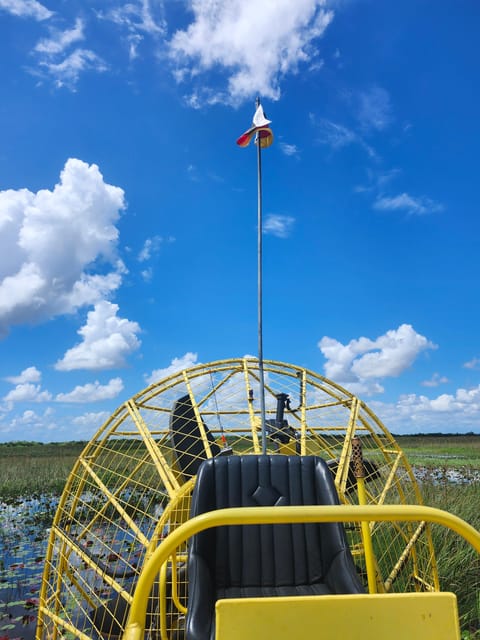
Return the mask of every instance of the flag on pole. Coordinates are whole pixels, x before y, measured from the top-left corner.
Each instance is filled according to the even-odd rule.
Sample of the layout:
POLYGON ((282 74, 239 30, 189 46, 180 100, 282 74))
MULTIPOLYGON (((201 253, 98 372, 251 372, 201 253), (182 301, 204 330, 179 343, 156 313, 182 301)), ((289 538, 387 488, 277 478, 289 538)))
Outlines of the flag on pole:
POLYGON ((253 125, 237 139, 237 144, 242 147, 248 146, 252 138, 256 135, 257 137, 256 143, 260 142, 261 148, 267 148, 273 143, 273 133, 270 127, 271 121, 266 118, 261 103, 257 108, 253 118, 253 125))

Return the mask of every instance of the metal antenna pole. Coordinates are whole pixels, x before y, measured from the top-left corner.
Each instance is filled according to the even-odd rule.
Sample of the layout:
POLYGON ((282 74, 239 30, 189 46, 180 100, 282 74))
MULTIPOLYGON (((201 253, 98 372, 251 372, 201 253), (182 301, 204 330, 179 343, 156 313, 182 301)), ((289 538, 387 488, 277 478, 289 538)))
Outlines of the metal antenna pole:
MULTIPOLYGON (((266 454, 267 449, 266 432, 265 390, 263 358, 263 316, 262 265, 262 181, 261 147, 259 134, 257 132, 257 168, 258 178, 257 182, 258 186, 258 219, 257 242, 258 270, 257 268, 258 280, 258 352, 260 383, 260 401, 261 421, 262 453, 266 454)), ((257 96, 256 103, 256 109, 260 104, 260 100, 257 96)))

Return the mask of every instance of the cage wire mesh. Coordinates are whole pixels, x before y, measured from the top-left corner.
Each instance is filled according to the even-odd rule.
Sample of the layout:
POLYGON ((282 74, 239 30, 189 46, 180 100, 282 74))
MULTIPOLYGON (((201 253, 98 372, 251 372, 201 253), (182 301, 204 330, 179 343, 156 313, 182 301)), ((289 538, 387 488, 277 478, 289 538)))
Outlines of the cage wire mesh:
MULTIPOLYGON (((51 530, 40 599, 37 639, 119 637, 124 629, 135 584, 145 562, 165 537, 189 517, 190 499, 199 462, 214 455, 262 453, 259 370, 257 358, 218 361, 184 370, 153 384, 120 406, 86 446, 69 476, 51 530)), ((352 438, 359 437, 363 449, 366 495, 368 504, 421 504, 420 489, 399 445, 373 412, 355 396, 325 378, 303 368, 273 361, 264 361, 268 454, 317 455, 328 461, 342 503, 358 504, 358 495, 351 463, 352 438)), ((438 590, 438 580, 429 528, 423 523, 370 523, 371 534, 376 561, 377 590, 390 592, 438 590)), ((164 639, 183 638, 187 595, 186 544, 160 570, 148 602, 146 636, 164 639)), ((358 571, 367 584, 360 525, 353 523, 346 525, 347 536, 358 571)))

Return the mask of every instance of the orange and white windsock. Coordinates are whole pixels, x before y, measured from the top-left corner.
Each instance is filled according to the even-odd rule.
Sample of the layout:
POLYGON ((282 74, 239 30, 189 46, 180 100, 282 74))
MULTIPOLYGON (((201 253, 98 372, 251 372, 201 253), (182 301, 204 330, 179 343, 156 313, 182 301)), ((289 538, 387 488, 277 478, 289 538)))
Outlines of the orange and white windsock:
POLYGON ((252 138, 256 135, 256 143, 260 142, 261 148, 267 148, 273 143, 273 133, 270 127, 271 121, 266 118, 261 105, 259 105, 253 117, 253 125, 237 139, 237 144, 242 147, 248 146, 252 138))

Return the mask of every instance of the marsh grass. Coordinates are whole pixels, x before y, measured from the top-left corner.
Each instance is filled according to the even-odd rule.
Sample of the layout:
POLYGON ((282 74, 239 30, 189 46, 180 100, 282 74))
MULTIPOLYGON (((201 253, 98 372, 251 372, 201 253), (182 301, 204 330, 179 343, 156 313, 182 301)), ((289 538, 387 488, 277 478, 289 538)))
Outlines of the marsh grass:
MULTIPOLYGON (((432 525, 432 534, 441 585, 442 590, 456 593, 459 605, 462 629, 467 633, 473 634, 464 637, 480 638, 480 557, 470 545, 453 532, 437 525, 432 525)), ((480 531, 480 482, 475 482, 465 485, 461 485, 445 481, 438 481, 438 476, 436 472, 432 479, 425 478, 422 484, 422 491, 424 502, 428 505, 442 509, 460 517, 480 531)))
POLYGON ((417 465, 454 467, 463 466, 469 466, 480 470, 480 435, 444 435, 439 434, 435 435, 397 436, 396 440, 403 450, 411 464, 417 465))
POLYGON ((46 444, 22 442, 20 443, 8 443, 0 445, 0 499, 9 500, 21 496, 29 496, 33 494, 56 493, 60 494, 76 459, 83 449, 86 443, 81 442, 46 444))
MULTIPOLYGON (((414 467, 421 466, 421 485, 425 503, 454 513, 480 530, 480 483, 478 474, 480 470, 480 436, 417 436, 397 438, 414 467), (453 468, 461 471, 462 484, 451 482, 453 468)), ((0 444, 0 501, 14 503, 21 497, 28 498, 50 494, 60 495, 66 480, 78 456, 85 447, 86 442, 78 442, 51 444, 24 443, 0 444)), ((458 599, 463 639, 480 640, 480 559, 470 546, 453 533, 434 524, 432 531, 442 590, 455 592, 458 599)), ((41 523, 36 523, 42 532, 49 526, 54 513, 48 509, 48 514, 41 523)), ((6 531, 0 531, 0 541, 5 552, 9 537, 6 531)), ((16 523, 24 531, 29 523, 16 523)), ((0 564, 0 578, 3 568, 0 564)), ((23 637, 27 638, 27 634, 23 631, 23 637)))

